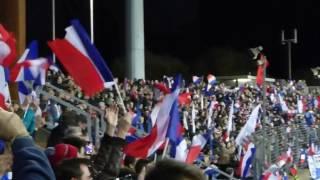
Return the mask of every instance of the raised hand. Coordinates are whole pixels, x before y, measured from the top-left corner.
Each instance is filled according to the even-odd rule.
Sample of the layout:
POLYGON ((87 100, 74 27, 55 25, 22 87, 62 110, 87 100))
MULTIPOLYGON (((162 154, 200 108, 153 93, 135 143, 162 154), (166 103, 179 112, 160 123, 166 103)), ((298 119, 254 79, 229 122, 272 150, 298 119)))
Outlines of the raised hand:
POLYGON ((118 124, 118 114, 119 110, 117 106, 115 105, 112 106, 108 108, 106 108, 105 119, 107 123, 106 130, 106 131, 109 136, 113 136, 115 132, 116 128, 116 127, 118 124))

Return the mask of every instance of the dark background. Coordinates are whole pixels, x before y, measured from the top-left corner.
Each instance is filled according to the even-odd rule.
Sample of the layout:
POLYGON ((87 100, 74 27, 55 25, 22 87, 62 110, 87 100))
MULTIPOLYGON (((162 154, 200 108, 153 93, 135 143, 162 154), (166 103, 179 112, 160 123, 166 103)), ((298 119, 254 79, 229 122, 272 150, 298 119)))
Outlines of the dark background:
MULTIPOLYGON (((164 74, 171 75, 181 71, 188 79, 191 75, 203 75, 211 73, 217 76, 222 75, 242 75, 250 73, 255 74, 256 68, 254 62, 250 60, 247 49, 259 45, 263 45, 266 54, 270 62, 270 66, 268 70, 268 75, 275 78, 287 78, 288 71, 287 62, 287 47, 281 44, 281 29, 288 30, 286 36, 290 37, 294 28, 298 28, 298 44, 293 45, 293 78, 298 79, 307 79, 310 85, 318 82, 313 78, 310 68, 318 65, 320 47, 318 43, 320 36, 320 5, 311 0, 252 0, 240 1, 188 0, 145 0, 144 4, 146 59, 146 68, 147 78, 158 78, 164 74)), ((125 0, 95 0, 95 44, 110 65, 115 76, 124 77, 125 36, 125 0)), ((51 0, 27 0, 27 40, 38 39, 41 44, 41 52, 43 56, 51 54, 45 42, 51 38, 51 0)), ((78 18, 89 32, 89 0, 56 0, 56 25, 57 37, 64 37, 64 27, 69 26, 69 19, 78 18)))

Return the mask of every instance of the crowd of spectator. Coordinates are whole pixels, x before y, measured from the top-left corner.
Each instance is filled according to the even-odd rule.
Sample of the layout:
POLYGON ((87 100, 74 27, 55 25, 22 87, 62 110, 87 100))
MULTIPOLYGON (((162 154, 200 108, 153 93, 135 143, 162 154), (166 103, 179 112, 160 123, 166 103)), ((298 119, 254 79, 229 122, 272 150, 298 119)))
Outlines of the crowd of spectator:
MULTIPOLYGON (((210 132, 211 138, 196 161, 193 166, 171 160, 161 160, 154 165, 153 159, 139 159, 124 155, 122 149, 126 143, 126 135, 131 127, 136 129, 136 136, 140 138, 150 133, 152 126, 150 115, 154 106, 169 92, 173 80, 168 77, 158 80, 130 80, 126 79, 118 82, 119 92, 123 100, 127 113, 119 106, 122 102, 115 88, 106 89, 92 97, 85 96, 81 90, 74 82, 71 77, 60 72, 48 71, 47 82, 65 91, 58 92, 48 87, 43 87, 43 90, 90 115, 91 127, 88 126, 87 117, 78 114, 69 107, 63 106, 48 96, 34 94, 26 98, 25 103, 21 105, 13 101, 9 109, 18 115, 1 110, 3 115, 9 116, 3 119, 15 119, 13 126, 23 131, 11 135, 7 125, 0 125, 1 138, 12 142, 12 151, 15 158, 13 164, 17 166, 19 159, 15 156, 41 158, 44 164, 32 164, 30 169, 34 168, 34 174, 29 174, 32 179, 38 179, 36 173, 41 173, 46 170, 42 179, 88 179, 92 178, 97 179, 164 179, 164 175, 168 174, 168 179, 204 179, 203 170, 211 165, 218 167, 225 171, 234 171, 240 160, 237 146, 235 140, 240 130, 246 123, 253 109, 261 103, 266 117, 258 122, 257 130, 263 126, 273 127, 303 122, 308 126, 317 126, 320 118, 319 110, 320 100, 318 92, 306 92, 306 85, 301 81, 287 81, 283 80, 272 83, 267 83, 265 94, 263 88, 251 83, 227 85, 222 82, 207 83, 205 79, 195 82, 182 81, 179 99, 179 109, 181 124, 184 130, 184 136, 190 146, 192 136, 210 132), (35 138, 38 131, 44 128, 48 129, 50 134, 44 151, 37 149, 29 137, 30 136, 35 138), (107 126, 103 126, 98 113, 87 104, 97 107, 102 111, 107 126), (231 133, 227 132, 230 107, 233 108, 231 133), (18 152, 24 146, 32 149, 28 152, 18 152), (100 131, 98 137, 102 139, 96 145, 96 131, 100 131), (21 118, 25 128, 20 128, 19 117, 21 118), (73 97, 83 100, 87 103, 76 101, 73 97), (141 113, 138 119, 132 118, 141 113)), ((13 166, 13 175, 18 178, 27 177, 29 172, 21 172, 14 174, 23 166, 20 161, 17 167, 13 166)), ((1 163, 8 163, 2 171, 3 173, 10 168, 12 156, 4 154, 7 159, 1 163)))

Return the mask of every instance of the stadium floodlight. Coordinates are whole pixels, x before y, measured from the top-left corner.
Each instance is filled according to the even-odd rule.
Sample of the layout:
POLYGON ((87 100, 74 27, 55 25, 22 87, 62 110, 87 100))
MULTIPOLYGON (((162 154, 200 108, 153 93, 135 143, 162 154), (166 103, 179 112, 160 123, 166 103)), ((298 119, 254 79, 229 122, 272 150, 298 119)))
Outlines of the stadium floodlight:
POLYGON ((320 67, 318 66, 319 67, 311 68, 311 72, 312 71, 314 77, 318 79, 320 79, 320 67))

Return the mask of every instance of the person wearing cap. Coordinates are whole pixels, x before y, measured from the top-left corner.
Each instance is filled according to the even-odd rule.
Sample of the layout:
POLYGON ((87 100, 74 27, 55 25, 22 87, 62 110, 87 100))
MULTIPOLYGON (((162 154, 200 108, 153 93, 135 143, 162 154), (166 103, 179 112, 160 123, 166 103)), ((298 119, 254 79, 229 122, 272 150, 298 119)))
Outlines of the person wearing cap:
POLYGON ((5 111, 5 110, 0 108, 0 139, 5 141, 11 143, 12 152, 14 157, 12 169, 13 175, 13 179, 26 179, 49 180, 54 180, 55 176, 48 160, 43 151, 38 148, 35 144, 18 115, 12 112, 5 111))

